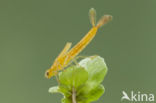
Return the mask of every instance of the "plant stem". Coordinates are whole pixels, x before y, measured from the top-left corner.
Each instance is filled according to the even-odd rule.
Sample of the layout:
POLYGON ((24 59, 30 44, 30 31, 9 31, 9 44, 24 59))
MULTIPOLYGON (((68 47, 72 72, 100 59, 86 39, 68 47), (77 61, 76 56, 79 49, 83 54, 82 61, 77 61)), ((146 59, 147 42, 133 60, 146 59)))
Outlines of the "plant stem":
POLYGON ((76 100, 76 92, 74 86, 72 89, 72 103, 77 103, 76 100))

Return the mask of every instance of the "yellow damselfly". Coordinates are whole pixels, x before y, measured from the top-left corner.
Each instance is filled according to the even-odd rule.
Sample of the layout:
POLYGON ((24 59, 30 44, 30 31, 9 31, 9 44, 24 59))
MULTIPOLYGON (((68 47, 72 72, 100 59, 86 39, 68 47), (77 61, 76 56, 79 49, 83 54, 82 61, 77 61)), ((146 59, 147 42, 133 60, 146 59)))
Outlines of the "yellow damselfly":
POLYGON ((52 76, 56 76, 58 73, 58 71, 62 70, 66 67, 67 67, 70 62, 86 47, 95 36, 97 32, 97 31, 101 26, 105 24, 112 19, 112 16, 110 15, 105 15, 99 20, 97 24, 96 23, 96 13, 95 9, 91 8, 89 12, 90 19, 91 25, 92 23, 92 27, 90 31, 77 43, 74 47, 70 49, 70 48, 72 44, 73 43, 68 42, 65 46, 61 53, 59 55, 55 60, 52 66, 46 71, 45 75, 47 78, 51 78, 52 76))

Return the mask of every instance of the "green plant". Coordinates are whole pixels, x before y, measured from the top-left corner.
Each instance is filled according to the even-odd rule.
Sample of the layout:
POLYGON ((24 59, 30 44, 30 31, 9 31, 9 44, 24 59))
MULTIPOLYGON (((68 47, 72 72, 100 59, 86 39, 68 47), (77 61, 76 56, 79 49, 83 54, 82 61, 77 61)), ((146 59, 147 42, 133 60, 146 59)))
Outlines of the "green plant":
POLYGON ((54 87, 51 87, 49 90, 50 93, 59 93, 63 94, 64 98, 62 99, 62 103, 90 103, 97 100, 101 97, 105 90, 103 85, 101 84, 107 72, 107 67, 105 63, 103 58, 99 56, 91 56, 93 57, 88 57, 80 61, 78 65, 74 65, 70 66, 66 69, 63 71, 59 73, 58 77, 59 81, 59 85, 54 87))

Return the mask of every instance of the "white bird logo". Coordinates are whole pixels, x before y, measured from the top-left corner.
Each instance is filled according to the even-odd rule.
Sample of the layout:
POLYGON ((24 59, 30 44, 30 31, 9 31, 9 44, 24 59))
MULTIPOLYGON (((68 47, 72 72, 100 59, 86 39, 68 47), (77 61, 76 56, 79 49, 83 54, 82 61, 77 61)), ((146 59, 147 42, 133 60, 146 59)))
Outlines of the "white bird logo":
POLYGON ((130 102, 130 99, 125 91, 122 91, 123 95, 123 98, 122 96, 121 101, 125 99, 129 100, 130 102))

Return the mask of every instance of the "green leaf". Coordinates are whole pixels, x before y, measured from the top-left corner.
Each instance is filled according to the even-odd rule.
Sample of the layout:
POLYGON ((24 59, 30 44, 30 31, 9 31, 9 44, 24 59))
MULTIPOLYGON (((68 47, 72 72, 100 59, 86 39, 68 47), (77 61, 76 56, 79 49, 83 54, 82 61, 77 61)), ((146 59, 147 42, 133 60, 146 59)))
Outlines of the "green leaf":
POLYGON ((88 80, 88 73, 85 69, 81 67, 72 66, 67 69, 63 71, 65 72, 60 73, 59 78, 60 84, 62 84, 68 86, 68 87, 71 91, 72 86, 73 87, 76 89, 83 84, 88 80))
POLYGON ((71 100, 68 98, 64 97, 62 100, 62 103, 71 103, 71 100))
POLYGON ((94 89, 92 90, 85 96, 89 99, 87 101, 91 102, 94 101, 98 100, 102 95, 103 94, 105 90, 103 85, 99 85, 94 89))
POLYGON ((67 86, 60 84, 62 85, 56 86, 49 88, 49 93, 60 93, 66 96, 67 97, 71 95, 70 91, 69 93, 69 88, 67 86))
POLYGON ((86 58, 79 62, 80 66, 84 67, 87 71, 88 73, 88 79, 86 85, 85 91, 89 91, 94 88, 95 88, 103 81, 105 76, 107 72, 107 67, 104 61, 104 59, 99 56, 91 56, 93 57, 86 58))
POLYGON ((97 87, 93 89, 88 92, 89 91, 85 91, 85 89, 83 89, 77 92, 80 92, 78 93, 77 94, 77 99, 78 101, 82 101, 88 103, 93 102, 91 101, 96 101, 97 100, 101 97, 105 90, 103 85, 98 85, 97 87))
POLYGON ((58 86, 54 86, 54 87, 49 88, 49 93, 60 93, 59 88, 58 86))
POLYGON ((50 88, 49 91, 51 93, 62 93, 64 96, 63 100, 62 98, 62 103, 72 103, 72 99, 73 87, 76 94, 76 99, 77 103, 90 103, 97 100, 101 97, 104 92, 104 88, 102 84, 101 86, 101 82, 105 79, 104 78, 107 72, 107 67, 104 61, 104 59, 99 56, 94 56, 83 59, 79 63, 80 66, 71 66, 66 69, 63 71, 59 73, 59 83, 60 81, 58 88, 57 86, 55 87, 50 88))

